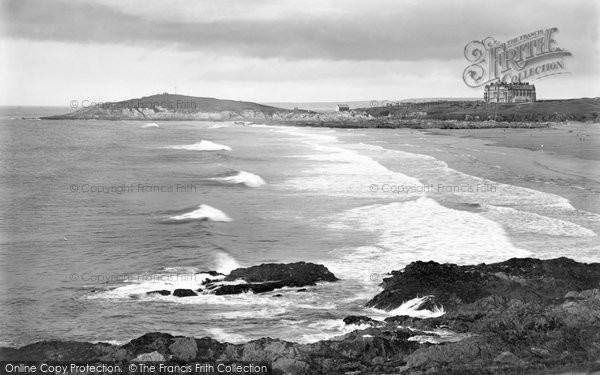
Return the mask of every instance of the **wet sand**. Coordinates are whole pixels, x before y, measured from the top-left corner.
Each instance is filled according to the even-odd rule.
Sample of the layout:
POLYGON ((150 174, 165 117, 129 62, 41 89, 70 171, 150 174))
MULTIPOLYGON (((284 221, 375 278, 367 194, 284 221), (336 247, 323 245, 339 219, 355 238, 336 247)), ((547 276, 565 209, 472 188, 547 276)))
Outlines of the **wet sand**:
POLYGON ((403 129, 366 131, 358 129, 355 133, 364 133, 363 140, 368 143, 382 144, 383 147, 432 156, 447 163, 449 167, 461 172, 495 181, 559 195, 569 199, 575 208, 600 214, 600 124, 568 123, 541 129, 443 129, 421 130, 403 129))
POLYGON ((496 181, 557 194, 566 197, 577 209, 600 213, 600 124, 569 123, 562 125, 555 125, 547 129, 485 129, 463 130, 442 130, 426 131, 427 138, 439 145, 445 145, 449 152, 432 155, 448 163, 450 167, 464 172, 496 181))

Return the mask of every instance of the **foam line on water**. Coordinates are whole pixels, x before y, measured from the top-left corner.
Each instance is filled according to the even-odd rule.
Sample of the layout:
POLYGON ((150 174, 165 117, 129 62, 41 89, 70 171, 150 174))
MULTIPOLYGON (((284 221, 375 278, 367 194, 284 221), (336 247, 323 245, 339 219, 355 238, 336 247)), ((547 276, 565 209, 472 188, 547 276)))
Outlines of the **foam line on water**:
POLYGON ((223 183, 228 184, 234 184, 232 185, 240 184, 244 185, 248 187, 259 187, 265 185, 266 183, 260 176, 244 171, 239 171, 234 175, 223 177, 219 177, 209 178, 209 180, 223 183))
POLYGON ((361 206, 333 216, 331 225, 338 230, 359 231, 372 234, 374 243, 354 248, 342 248, 334 251, 335 260, 326 263, 330 270, 340 277, 358 280, 367 283, 374 283, 373 275, 379 275, 402 268, 411 262, 418 260, 470 264, 475 258, 479 262, 492 262, 505 260, 509 258, 530 256, 531 252, 515 247, 510 241, 501 225, 476 213, 446 208, 430 198, 420 198, 411 201, 361 206))
POLYGON ((185 213, 169 217, 168 220, 175 221, 181 221, 202 220, 224 222, 230 222, 233 220, 222 211, 208 205, 202 204, 196 209, 192 211, 185 213))
POLYGON ((334 135, 321 133, 317 130, 289 128, 278 131, 299 137, 317 153, 297 156, 313 162, 312 166, 278 187, 303 193, 336 196, 348 196, 373 199, 383 199, 386 204, 366 206, 350 210, 346 213, 321 220, 333 230, 362 231, 375 234, 376 241, 356 247, 335 250, 344 261, 329 266, 350 277, 368 279, 371 274, 401 268, 412 261, 423 259, 464 264, 476 259, 486 262, 501 261, 511 257, 532 256, 531 251, 513 245, 510 235, 526 232, 542 235, 559 235, 567 237, 595 237, 597 233, 577 223, 587 220, 597 223, 597 215, 575 210, 567 198, 531 189, 500 183, 452 170, 446 163, 431 156, 386 149, 381 146, 365 143, 349 144, 341 143, 334 135), (401 166, 403 171, 412 171, 422 178, 452 186, 494 186, 495 190, 477 189, 461 191, 420 192, 413 190, 402 195, 380 194, 368 190, 370 183, 423 186, 420 179, 390 170, 378 162, 379 157, 401 166), (399 202, 387 204, 392 199, 399 202))
POLYGON ((422 305, 430 300, 431 296, 424 296, 422 297, 417 297, 408 301, 407 301, 397 308, 387 312, 390 316, 394 316, 405 315, 418 318, 432 318, 439 317, 445 314, 445 311, 443 307, 436 307, 432 310, 420 309, 422 305))
MULTIPOLYGON (((345 149, 339 146, 336 137, 328 134, 308 134, 292 129, 284 129, 280 132, 299 136, 318 153, 296 156, 303 159, 315 162, 313 168, 303 171, 298 175, 287 180, 278 186, 284 189, 307 192, 320 195, 325 194, 331 196, 348 196, 390 199, 389 196, 375 195, 370 188, 373 182, 381 183, 414 185, 419 184, 418 179, 407 176, 401 173, 393 172, 388 169, 368 156, 363 155, 354 150, 345 149)), ((402 198, 417 196, 414 194, 408 194, 402 198)))
POLYGON ((482 214, 491 219, 500 223, 505 227, 513 232, 520 233, 532 233, 553 236, 580 237, 596 237, 597 235, 594 231, 574 223, 564 220, 552 218, 533 213, 518 210, 511 207, 498 207, 490 205, 485 207, 488 210, 482 214))
POLYGON ((224 145, 205 140, 192 144, 188 145, 175 145, 167 146, 166 148, 179 150, 202 151, 232 151, 231 147, 224 145))

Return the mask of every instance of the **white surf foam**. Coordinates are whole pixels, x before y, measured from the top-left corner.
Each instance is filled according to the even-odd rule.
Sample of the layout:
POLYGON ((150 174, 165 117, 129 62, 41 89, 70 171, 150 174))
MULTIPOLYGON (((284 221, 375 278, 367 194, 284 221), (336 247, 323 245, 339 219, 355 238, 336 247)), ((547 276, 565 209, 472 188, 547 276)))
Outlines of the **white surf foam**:
POLYGON ((259 187, 265 185, 266 183, 260 176, 244 171, 240 171, 236 174, 231 176, 214 178, 210 178, 209 180, 217 181, 228 184, 242 184, 248 187, 259 187))
MULTIPOLYGON (((207 279, 216 281, 220 284, 239 284, 245 281, 225 282, 221 281, 225 276, 213 276, 207 273, 199 272, 197 267, 172 267, 164 267, 164 272, 156 274, 135 274, 124 280, 124 285, 107 291, 89 295, 88 298, 130 299, 131 298, 161 300, 169 302, 192 303, 199 303, 198 298, 202 298, 202 303, 233 303, 237 300, 248 300, 252 298, 250 294, 245 294, 234 296, 218 296, 206 294, 202 291, 198 292, 200 296, 180 298, 170 295, 165 297, 159 294, 147 295, 148 291, 167 290, 171 292, 177 289, 190 289, 196 291, 200 288, 204 289, 202 283, 207 279)), ((232 270, 240 267, 237 261, 230 255, 224 252, 217 252, 215 256, 215 264, 214 268, 218 273, 229 274, 232 270)))
MULTIPOLYGON (((302 155, 298 157, 319 163, 311 169, 303 171, 299 175, 287 180, 279 186, 286 189, 321 195, 325 194, 329 196, 346 196, 390 199, 392 195, 372 190, 374 183, 378 189, 385 185, 389 186, 408 185, 412 186, 420 184, 418 180, 400 173, 393 172, 371 158, 361 154, 357 151, 334 146, 338 142, 334 136, 318 134, 307 136, 305 142, 318 152, 317 154, 302 155)), ((402 198, 417 196, 413 192, 401 195, 402 198)))
POLYGON ((294 340, 299 343, 313 343, 318 341, 330 339, 334 337, 350 333, 356 330, 360 330, 370 328, 370 325, 348 325, 344 323, 342 319, 325 319, 306 323, 306 329, 312 331, 312 333, 306 333, 298 335, 294 340))
POLYGON ((172 145, 165 148, 171 149, 184 150, 197 151, 218 151, 222 150, 227 151, 232 151, 231 147, 224 145, 218 144, 207 140, 203 140, 194 144, 186 145, 172 145))
POLYGON ((441 316, 445 314, 445 311, 443 307, 437 307, 433 310, 419 309, 423 304, 430 300, 431 296, 424 296, 422 297, 417 297, 408 301, 407 301, 397 308, 386 312, 388 314, 391 316, 405 315, 418 318, 433 318, 441 316))
POLYGON ((233 270, 241 267, 239 263, 230 255, 224 252, 219 252, 216 256, 216 271, 225 274, 229 274, 233 270))
POLYGON ((400 269, 416 260, 470 264, 475 259, 479 262, 495 262, 505 260, 509 258, 530 256, 530 252, 516 247, 510 241, 501 225, 476 213, 446 208, 432 199, 423 197, 415 200, 365 206, 352 209, 331 218, 333 227, 354 232, 363 231, 374 235, 374 243, 370 246, 337 249, 333 252, 337 260, 324 262, 326 266, 335 274, 341 277, 374 284, 382 278, 373 276, 400 269))
POLYGON ((219 210, 208 205, 202 204, 197 209, 187 213, 182 214, 169 217, 170 220, 178 221, 193 220, 203 220, 225 222, 230 222, 233 220, 223 212, 219 210))
POLYGON ((498 207, 490 205, 486 206, 487 210, 483 215, 503 224, 509 230, 516 233, 530 233, 541 234, 549 236, 584 237, 597 237, 596 233, 589 229, 568 221, 544 216, 535 213, 525 212, 509 207, 498 207))
MULTIPOLYGON (((315 225, 327 225, 334 231, 346 230, 354 232, 361 231, 374 234, 375 240, 350 248, 336 249, 335 254, 340 261, 325 263, 337 275, 372 282, 373 276, 401 268, 414 260, 431 260, 464 264, 472 263, 474 258, 479 262, 497 262, 513 257, 524 257, 539 253, 543 243, 521 235, 576 237, 594 238, 598 235, 584 224, 589 221, 596 223, 596 215, 574 209, 568 199, 558 195, 521 187, 500 183, 459 172, 448 167, 446 163, 430 156, 389 149, 367 143, 345 144, 338 141, 336 137, 313 129, 282 128, 277 130, 298 137, 318 152, 297 156, 314 162, 313 167, 279 185, 279 187, 301 193, 334 196, 347 196, 377 200, 382 199, 386 204, 365 206, 326 218, 314 218, 315 225), (406 190, 401 194, 382 192, 382 185, 429 186, 429 182, 435 182, 433 191, 406 190), (392 171, 378 162, 380 157, 399 167, 404 173, 419 175, 420 179, 392 171), (471 203, 462 209, 461 203, 471 203), (428 185, 422 184, 421 179, 428 181, 428 185), (438 192, 438 183, 444 184, 438 192)), ((544 256, 561 256, 566 254, 558 247, 544 256)))
POLYGON ((241 334, 228 332, 221 328, 211 328, 207 330, 209 336, 219 341, 223 342, 234 343, 232 344, 245 343, 251 339, 241 334))
POLYGON ((448 329, 440 328, 432 331, 422 331, 425 335, 416 335, 409 338, 408 337, 408 341, 414 341, 418 342, 422 344, 426 343, 435 344, 440 344, 450 342, 457 342, 462 340, 468 337, 473 336, 473 334, 463 333, 458 333, 448 329))
POLYGON ((159 128, 159 125, 155 123, 147 123, 149 124, 145 124, 140 127, 142 128, 159 128))

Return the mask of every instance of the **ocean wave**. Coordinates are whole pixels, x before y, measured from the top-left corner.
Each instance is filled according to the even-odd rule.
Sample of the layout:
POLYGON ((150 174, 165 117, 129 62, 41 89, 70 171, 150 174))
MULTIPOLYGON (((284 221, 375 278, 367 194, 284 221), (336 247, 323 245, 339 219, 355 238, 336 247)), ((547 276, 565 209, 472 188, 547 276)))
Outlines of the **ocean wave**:
POLYGON ((421 297, 417 297, 408 301, 407 301, 397 308, 386 312, 391 316, 405 315, 417 318, 425 319, 426 318, 434 318, 439 317, 445 314, 445 311, 443 307, 436 307, 432 310, 420 309, 421 306, 430 300, 433 296, 425 296, 421 297))
POLYGON ((147 123, 149 124, 145 124, 140 127, 142 128, 159 128, 159 125, 155 123, 147 123))
POLYGON ((241 334, 225 332, 223 328, 211 328, 206 331, 211 337, 222 342, 227 342, 236 344, 237 343, 245 343, 251 340, 249 338, 241 334))
POLYGON ((202 151, 232 151, 231 147, 224 145, 218 144, 207 140, 203 140, 194 144, 186 145, 175 145, 167 146, 166 148, 179 150, 202 151))
POLYGON ((227 184, 242 184, 248 187, 259 187, 265 185, 266 183, 260 176, 244 171, 240 171, 236 174, 231 176, 210 178, 209 180, 221 182, 227 184))
POLYGON ((304 344, 330 339, 334 337, 344 335, 352 332, 358 330, 370 328, 370 325, 349 325, 344 323, 342 319, 322 319, 306 324, 306 322, 297 322, 297 324, 301 324, 313 332, 299 335, 293 341, 304 344))
POLYGON ((373 278, 381 279, 376 275, 403 268, 411 262, 419 260, 431 260, 461 264, 469 264, 475 257, 483 262, 495 262, 514 257, 530 257, 531 252, 514 246, 502 225, 477 213, 461 210, 449 209, 429 198, 422 197, 411 201, 363 206, 330 217, 330 224, 337 230, 372 232, 376 241, 370 246, 339 248, 334 251, 335 260, 325 261, 325 265, 335 274, 343 278, 361 281, 366 284, 373 284, 373 278))
POLYGON ((202 204, 196 209, 190 212, 185 213, 169 217, 168 220, 173 221, 183 221, 200 220, 211 221, 226 222, 230 222, 233 220, 222 211, 219 210, 208 205, 202 204))
POLYGON ((215 255, 216 265, 215 270, 220 273, 229 274, 233 270, 241 267, 235 258, 228 254, 224 252, 220 252, 215 255))

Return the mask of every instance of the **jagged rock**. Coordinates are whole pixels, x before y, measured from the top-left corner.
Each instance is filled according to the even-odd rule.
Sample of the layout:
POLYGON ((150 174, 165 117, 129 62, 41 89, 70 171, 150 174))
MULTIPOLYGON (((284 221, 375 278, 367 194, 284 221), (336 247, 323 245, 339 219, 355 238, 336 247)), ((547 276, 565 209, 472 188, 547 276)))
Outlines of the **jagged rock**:
POLYGON ((232 281, 241 279, 251 283, 273 281, 280 281, 284 286, 293 287, 311 286, 320 281, 326 281, 333 282, 338 280, 325 266, 313 263, 297 262, 298 263, 280 264, 273 263, 267 264, 263 264, 246 268, 239 268, 232 271, 229 275, 225 277, 225 281, 232 281))
POLYGON ((198 294, 193 291, 194 290, 186 289, 175 289, 173 292, 173 296, 180 297, 184 297, 197 296, 198 294))
POLYGON ((148 333, 136 339, 131 340, 130 342, 121 347, 131 353, 133 358, 141 354, 156 351, 165 354, 169 352, 168 347, 172 343, 173 336, 169 334, 157 332, 151 332, 153 333, 148 333))
MULTIPOLYGON (((298 263, 282 264, 264 264, 247 268, 240 268, 233 270, 230 274, 225 277, 224 281, 229 282, 239 280, 247 281, 245 283, 233 284, 221 284, 217 281, 207 281, 203 283, 208 291, 217 295, 237 294, 246 292, 261 293, 269 292, 284 287, 298 287, 308 285, 314 285, 320 281, 336 281, 337 279, 325 266, 311 263, 299 262, 298 263)), ((306 291, 306 289, 301 289, 298 291, 306 291)))
POLYGON ((183 361, 187 361, 191 360, 195 358, 198 352, 197 344, 194 338, 177 338, 173 340, 173 343, 169 347, 169 351, 178 359, 183 361))
POLYGON ((507 261, 488 265, 484 264, 473 266, 459 266, 452 264, 441 264, 434 262, 413 262, 400 271, 393 271, 391 277, 384 279, 382 285, 384 290, 367 303, 367 306, 390 310, 396 308, 406 301, 425 295, 433 295, 437 304, 441 304, 448 310, 494 295, 499 295, 510 299, 547 304, 558 298, 562 298, 568 291, 581 291, 600 284, 600 264, 587 264, 579 263, 567 258, 560 258, 548 260, 541 260, 529 258, 514 258, 507 261))
POLYGON ((157 351, 153 351, 155 352, 141 354, 132 360, 132 361, 145 362, 158 362, 165 361, 165 357, 157 351))
POLYGON ((384 324, 383 322, 380 322, 373 319, 369 317, 363 316, 348 316, 343 319, 343 322, 348 325, 361 325, 380 326, 384 324))
POLYGON ((226 285, 222 285, 216 286, 213 290, 214 294, 219 295, 239 294, 251 291, 254 293, 260 293, 269 292, 274 290, 285 286, 283 282, 275 281, 276 282, 252 283, 234 284, 226 285))
POLYGON ((158 295, 167 296, 171 294, 171 292, 167 290, 156 290, 154 291, 150 291, 145 294, 149 295, 153 295, 158 294, 158 295))
POLYGON ((24 346, 17 350, 10 348, 0 348, 0 358, 3 360, 17 360, 40 361, 87 361, 91 359, 104 356, 108 353, 113 354, 116 352, 116 348, 110 344, 104 343, 93 344, 85 342, 79 342, 69 341, 65 342, 57 341, 43 341, 24 346))
MULTIPOLYGON (((380 322, 364 316, 348 316, 343 321, 362 329, 331 339, 308 344, 300 344, 277 339, 264 338, 243 344, 222 343, 207 337, 197 339, 177 337, 162 333, 149 333, 121 346, 100 343, 94 344, 78 342, 44 342, 28 345, 18 349, 0 348, 0 357, 4 360, 56 360, 124 362, 153 355, 176 361, 272 361, 275 374, 339 374, 343 373, 446 374, 487 374, 591 372, 600 370, 600 314, 599 265, 578 263, 564 258, 554 260, 514 259, 497 264, 469 266, 442 265, 432 262, 415 262, 408 266, 408 270, 392 272, 392 277, 383 280, 384 293, 380 294, 379 302, 394 306, 400 300, 414 298, 412 293, 419 289, 418 295, 433 294, 435 302, 443 301, 450 306, 444 315, 433 318, 417 318, 406 316, 389 317, 380 322), (436 270, 442 272, 441 281, 434 278, 436 270), (474 288, 472 296, 468 295, 467 288, 474 288)), ((248 284, 269 285, 270 280, 248 280, 248 284)), ((268 277, 261 272, 256 278, 268 277)))
POLYGON ((508 351, 505 351, 498 355, 498 356, 494 358, 494 362, 505 363, 512 364, 522 362, 517 356, 512 353, 508 351))

